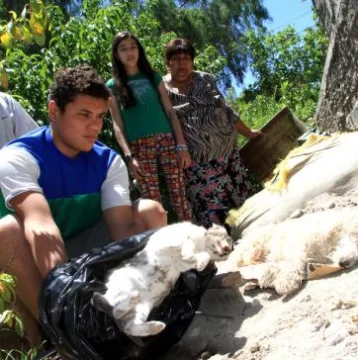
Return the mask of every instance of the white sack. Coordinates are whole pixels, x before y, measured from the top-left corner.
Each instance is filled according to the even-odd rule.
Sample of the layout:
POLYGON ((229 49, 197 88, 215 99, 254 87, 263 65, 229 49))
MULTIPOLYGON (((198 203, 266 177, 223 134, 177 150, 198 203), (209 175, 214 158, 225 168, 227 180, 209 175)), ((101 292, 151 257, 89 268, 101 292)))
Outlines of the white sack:
POLYGON ((358 132, 353 133, 337 134, 324 140, 305 147, 297 154, 290 157, 290 155, 284 160, 285 166, 291 174, 286 186, 279 190, 273 191, 266 188, 246 201, 240 209, 231 211, 227 220, 232 227, 232 235, 234 239, 245 236, 253 229, 262 225, 279 222, 290 217, 293 213, 305 207, 308 202, 325 193, 336 196, 358 196, 358 132))

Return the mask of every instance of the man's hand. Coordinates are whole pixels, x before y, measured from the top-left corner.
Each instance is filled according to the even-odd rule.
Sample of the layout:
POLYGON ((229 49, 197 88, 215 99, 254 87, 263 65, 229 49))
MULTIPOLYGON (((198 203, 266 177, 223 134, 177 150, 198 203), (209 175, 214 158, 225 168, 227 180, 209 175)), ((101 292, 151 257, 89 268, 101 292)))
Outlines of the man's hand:
POLYGON ((65 262, 67 259, 64 243, 59 230, 53 218, 48 204, 43 194, 31 191, 22 193, 10 200, 11 205, 20 219, 24 227, 24 232, 25 238, 28 243, 36 265, 38 267, 40 274, 44 277, 56 266, 65 262))
POLYGON ((36 264, 42 276, 46 276, 48 272, 58 265, 62 264, 68 260, 65 249, 63 240, 62 240, 60 232, 56 224, 45 221, 33 221, 29 219, 24 222, 25 236, 28 241, 36 264))
POLYGON ((167 215, 162 205, 155 201, 148 199, 142 199, 135 202, 129 206, 119 206, 110 208, 103 211, 103 215, 113 241, 120 241, 130 236, 149 230, 161 227, 167 225, 167 215))

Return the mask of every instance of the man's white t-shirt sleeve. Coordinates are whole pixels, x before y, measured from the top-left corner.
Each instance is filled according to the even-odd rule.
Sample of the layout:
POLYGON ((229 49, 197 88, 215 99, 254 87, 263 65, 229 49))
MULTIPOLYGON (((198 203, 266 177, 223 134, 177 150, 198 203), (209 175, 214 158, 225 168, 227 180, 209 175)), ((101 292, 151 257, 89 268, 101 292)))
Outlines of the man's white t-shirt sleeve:
MULTIPOLYGON (((43 192, 38 182, 40 174, 40 169, 36 160, 29 152, 17 146, 11 145, 0 150, 0 187, 7 206, 11 210, 9 202, 16 196, 24 192, 33 191, 41 193, 43 192)), ((102 210, 118 206, 126 206, 131 205, 129 190, 129 180, 127 168, 123 160, 117 155, 113 161, 107 173, 107 176, 101 188, 101 194, 102 210)))
POLYGON ((101 191, 102 207, 102 211, 113 207, 122 206, 126 206, 131 205, 130 195, 129 190, 129 178, 127 168, 124 162, 121 157, 117 155, 110 166, 108 170, 106 179, 102 185, 101 191))
POLYGON ((33 191, 42 193, 42 190, 38 183, 38 179, 40 175, 40 170, 37 162, 31 154, 22 148, 12 145, 2 149, 0 152, 0 187, 7 207, 11 210, 10 200, 22 193, 30 191, 33 191))
POLYGON ((21 106, 16 100, 12 99, 11 100, 11 111, 13 118, 14 116, 15 128, 15 134, 16 138, 24 134, 37 128, 39 128, 37 124, 31 117, 21 106))

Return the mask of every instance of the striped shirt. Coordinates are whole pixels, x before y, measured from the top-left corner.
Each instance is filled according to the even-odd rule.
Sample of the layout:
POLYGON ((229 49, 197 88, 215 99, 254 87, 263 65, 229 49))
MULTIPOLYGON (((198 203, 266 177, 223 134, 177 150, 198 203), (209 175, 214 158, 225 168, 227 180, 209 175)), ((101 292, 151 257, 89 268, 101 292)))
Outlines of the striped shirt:
POLYGON ((225 102, 223 97, 217 87, 213 75, 204 72, 194 71, 192 82, 188 89, 186 94, 180 93, 177 88, 172 87, 171 82, 171 75, 167 74, 163 79, 173 106, 176 111, 182 126, 184 135, 192 160, 197 163, 206 163, 232 151, 236 143, 237 135, 235 124, 239 117, 225 102))

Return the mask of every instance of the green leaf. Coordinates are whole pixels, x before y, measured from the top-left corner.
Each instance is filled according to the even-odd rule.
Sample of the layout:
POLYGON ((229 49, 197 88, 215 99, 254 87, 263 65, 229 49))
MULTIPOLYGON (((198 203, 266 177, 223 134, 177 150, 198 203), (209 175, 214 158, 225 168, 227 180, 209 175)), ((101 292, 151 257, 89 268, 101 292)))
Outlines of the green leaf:
POLYGON ((0 276, 0 281, 4 282, 12 286, 15 286, 16 280, 17 279, 13 276, 9 274, 5 273, 1 273, 0 276))
POLYGON ((37 17, 36 15, 32 14, 30 18, 29 23, 31 30, 34 36, 35 35, 41 36, 45 34, 47 22, 46 17, 37 17))
POLYGON ((10 12, 8 13, 12 15, 12 19, 15 20, 17 19, 17 15, 15 11, 8 11, 10 12))
POLYGON ((10 311, 7 315, 5 319, 4 320, 4 321, 10 329, 11 327, 12 329, 14 322, 14 315, 13 311, 10 311))
POLYGON ((7 48, 11 48, 13 43, 13 36, 8 32, 3 32, 0 36, 0 41, 3 47, 7 48))
POLYGON ((11 317, 12 311, 13 310, 7 310, 3 311, 0 315, 0 326, 6 324, 8 320, 9 317, 11 317))
POLYGON ((38 44, 40 46, 44 46, 46 42, 46 36, 44 35, 37 35, 33 34, 33 38, 36 44, 38 44))
POLYGON ((22 29, 22 34, 24 38, 24 42, 28 44, 34 43, 33 42, 33 35, 27 26, 23 26, 22 29))
POLYGON ((21 17, 26 18, 26 17, 28 10, 28 5, 26 4, 23 9, 21 13, 21 17))
POLYGON ((5 305, 3 300, 0 298, 0 314, 2 314, 3 313, 5 309, 5 305))
POLYGON ((41 13, 43 9, 43 4, 41 0, 31 0, 29 1, 30 5, 31 8, 34 13, 41 13))
POLYGON ((11 301, 12 296, 11 295, 11 290, 9 288, 5 287, 0 294, 1 299, 6 303, 10 303, 11 301))
POLYGON ((15 330, 17 334, 21 337, 25 336, 24 335, 24 327, 23 322, 17 315, 15 318, 15 330))

